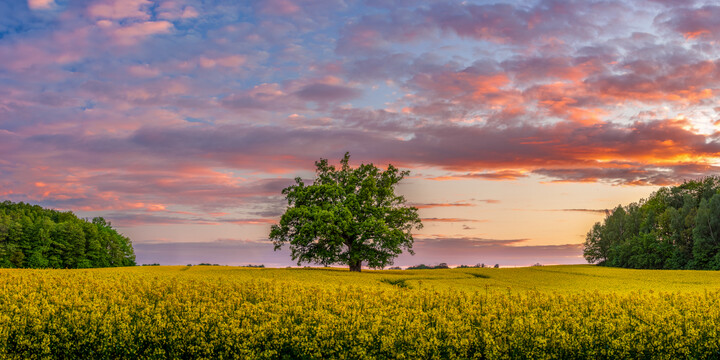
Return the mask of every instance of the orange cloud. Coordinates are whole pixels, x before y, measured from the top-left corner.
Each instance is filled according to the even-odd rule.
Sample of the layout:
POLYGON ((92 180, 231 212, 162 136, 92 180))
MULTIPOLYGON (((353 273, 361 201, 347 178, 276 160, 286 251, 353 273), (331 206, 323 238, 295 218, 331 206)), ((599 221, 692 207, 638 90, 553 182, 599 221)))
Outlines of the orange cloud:
POLYGON ((529 176, 525 172, 521 171, 511 170, 503 170, 499 171, 482 173, 472 173, 457 175, 450 175, 428 178, 428 180, 442 181, 455 180, 473 179, 494 180, 515 180, 519 178, 525 177, 529 176))
POLYGON ((411 206, 413 206, 419 209, 431 208, 444 207, 461 207, 476 206, 475 204, 465 203, 459 202, 461 203, 455 202, 457 203, 435 203, 415 204, 411 204, 411 206))
POLYGON ((256 218, 254 219, 244 219, 226 220, 222 220, 222 222, 235 224, 240 225, 254 225, 271 224, 275 224, 279 221, 276 219, 270 219, 256 218))
POLYGON ((426 222, 444 222, 442 223, 449 222, 475 222, 473 223, 487 222, 487 220, 466 219, 460 218, 438 218, 432 217, 434 218, 421 218, 421 221, 426 222))

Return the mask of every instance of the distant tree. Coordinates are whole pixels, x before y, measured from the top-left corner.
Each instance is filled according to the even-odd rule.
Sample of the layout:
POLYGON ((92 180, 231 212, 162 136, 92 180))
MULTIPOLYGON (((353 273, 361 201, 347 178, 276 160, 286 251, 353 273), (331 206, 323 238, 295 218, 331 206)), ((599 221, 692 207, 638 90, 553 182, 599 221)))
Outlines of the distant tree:
POLYGON ((587 233, 586 240, 584 245, 583 254, 586 259, 589 263, 594 263, 603 264, 607 261, 610 244, 604 236, 602 224, 596 223, 591 230, 587 233))
POLYGON ((499 264, 495 264, 494 267, 495 268, 499 268, 500 267, 499 264))
POLYGON ((35 205, 5 201, 0 203, 0 267, 33 268, 78 268, 135 265, 135 256, 130 239, 121 235, 102 218, 96 218, 91 222, 79 218, 70 212, 60 212, 35 205))
POLYGON ((604 221, 596 223, 587 234, 583 252, 587 262, 610 266, 650 269, 695 269, 720 270, 720 177, 711 176, 704 178, 685 182, 677 186, 661 188, 647 198, 623 207, 619 206, 611 212, 607 213, 604 221))
MULTIPOLYGON (((433 266, 422 264, 417 265, 408 267, 407 270, 418 270, 439 269, 449 269, 449 266, 445 263, 440 263, 440 264, 433 266)), ((460 265, 459 268, 468 268, 468 266, 466 265, 460 265)))
POLYGON ((406 269, 409 270, 420 270, 433 269, 433 267, 424 264, 420 264, 418 265, 410 266, 406 269))
POLYGON ((316 177, 312 185, 306 185, 301 178, 295 178, 295 184, 283 189, 282 194, 286 196, 288 207, 277 225, 273 225, 269 236, 277 250, 289 243, 292 259, 298 263, 341 264, 348 265, 351 271, 360 272, 364 261, 370 268, 382 268, 392 264, 392 260, 405 249, 412 254, 413 239, 411 231, 422 227, 416 208, 405 205, 405 198, 395 194, 395 186, 410 172, 397 170, 392 164, 384 171, 371 164, 362 164, 356 168, 351 168, 349 164, 350 154, 346 153, 342 160, 340 170, 331 165, 326 158, 316 162, 316 177))
POLYGON ((702 199, 698 208, 696 218, 696 223, 693 232, 694 243, 693 254, 695 265, 700 268, 716 270, 720 269, 720 194, 714 194, 710 200, 702 199))

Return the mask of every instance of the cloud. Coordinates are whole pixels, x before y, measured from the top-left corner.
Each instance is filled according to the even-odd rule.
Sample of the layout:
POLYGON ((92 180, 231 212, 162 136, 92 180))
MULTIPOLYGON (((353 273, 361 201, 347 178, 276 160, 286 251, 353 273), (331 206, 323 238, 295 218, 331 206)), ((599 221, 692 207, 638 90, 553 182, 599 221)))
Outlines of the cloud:
POLYGON ((157 34, 169 34, 174 28, 173 23, 166 21, 145 21, 115 28, 113 28, 112 33, 113 36, 119 45, 133 45, 142 40, 146 37, 157 34))
POLYGON ((200 57, 199 62, 200 66, 204 68, 213 68, 219 66, 233 68, 241 66, 246 63, 247 57, 240 55, 227 55, 229 56, 224 56, 212 58, 206 57, 200 57))
POLYGON ((184 19, 190 19, 198 17, 200 15, 196 8, 190 5, 183 5, 182 3, 174 1, 163 1, 155 10, 158 14, 158 18, 163 19, 171 20, 184 19))
POLYGON ((720 6, 712 5, 707 5, 697 8, 676 8, 660 14, 656 17, 654 22, 656 26, 668 29, 679 33, 687 39, 717 39, 717 34, 720 29, 720 25, 717 21, 718 16, 720 16, 720 6))
POLYGON ((241 225, 256 225, 277 224, 279 219, 257 218, 245 218, 243 219, 222 219, 221 222, 234 224, 241 225))
POLYGON ((471 199, 474 201, 480 202, 484 202, 488 204, 497 204, 501 202, 500 200, 494 199, 471 199))
POLYGON ((602 96, 624 100, 631 99, 646 102, 677 101, 677 102, 698 103, 713 97, 713 87, 719 83, 712 77, 719 72, 715 61, 702 60, 695 62, 676 66, 669 71, 660 70, 650 75, 642 74, 642 67, 636 72, 614 75, 601 76, 589 81, 587 85, 594 89, 602 96))
POLYGON ((609 213, 610 209, 583 209, 578 208, 574 209, 554 209, 549 211, 577 212, 586 213, 600 214, 604 214, 604 215, 609 213))
POLYGON ((515 180, 519 178, 526 177, 528 175, 521 171, 509 170, 503 170, 501 171, 490 172, 480 173, 472 173, 440 176, 429 178, 429 180, 442 181, 453 180, 472 179, 495 180, 515 180))
POLYGON ((105 0, 103 1, 97 1, 90 5, 87 10, 89 16, 93 18, 101 18, 117 20, 126 19, 132 19, 147 20, 151 18, 147 11, 153 4, 148 0, 105 0))
MULTIPOLYGON (((66 78, 66 74, 59 73, 57 67, 65 66, 80 61, 87 55, 89 39, 92 35, 88 27, 78 27, 70 29, 66 29, 47 34, 47 36, 32 38, 27 41, 20 42, 16 41, 6 41, 0 42, 0 55, 4 60, 0 66, 15 75, 23 74, 29 83, 40 82, 44 81, 53 83, 58 81, 62 81, 66 78), (43 74, 37 78, 37 73, 43 74)), ((13 92, 15 96, 20 95, 16 88, 13 92)), ((16 102, 21 99, 12 99, 16 102)), ((21 101, 15 105, 23 104, 21 101)))
POLYGON ((216 225, 224 224, 247 225, 261 225, 274 224, 278 222, 278 218, 228 218, 224 216, 199 216, 193 213, 169 211, 162 211, 166 214, 154 214, 146 212, 140 212, 127 211, 122 213, 110 213, 103 216, 120 227, 127 227, 143 225, 216 225))
POLYGON ((426 222, 442 222, 440 223, 449 222, 480 222, 487 222, 487 220, 468 219, 458 218, 439 218, 433 217, 431 218, 421 218, 421 221, 426 222))
MULTIPOLYGON (((300 35, 315 29, 343 4, 335 3, 309 23, 291 16, 283 21, 259 8, 273 3, 259 3, 253 8, 232 7, 236 13, 257 11, 258 27, 224 17, 230 8, 204 7, 198 17, 214 17, 224 26, 178 25, 162 19, 177 19, 187 8, 202 9, 195 3, 164 2, 155 9, 146 1, 98 1, 66 9, 106 27, 104 31, 69 22, 42 35, 19 34, 26 41, 0 43, 7 70, 38 78, 38 85, 22 80, 23 87, 5 91, 2 102, 8 118, 19 119, 4 125, 13 130, 23 129, 22 141, 36 142, 51 154, 39 167, 56 161, 79 170, 97 171, 85 150, 116 158, 122 174, 136 172, 127 159, 141 159, 144 168, 170 161, 193 167, 206 161, 208 167, 287 173, 307 168, 316 159, 349 150, 358 158, 410 166, 429 166, 453 171, 434 180, 461 179, 514 180, 537 174, 553 180, 661 184, 709 171, 718 147, 715 136, 693 128, 703 114, 688 112, 683 121, 657 111, 660 106, 675 109, 709 106, 717 88, 717 62, 698 50, 682 47, 649 33, 630 33, 623 27, 604 29, 609 14, 634 13, 632 8, 613 2, 598 4, 543 1, 529 7, 506 4, 484 5, 460 3, 422 4, 407 8, 382 7, 371 14, 356 14, 339 28, 348 37, 361 27, 378 32, 387 43, 443 43, 450 32, 463 38, 509 44, 545 43, 555 37, 568 43, 546 52, 507 47, 504 53, 491 46, 471 57, 421 53, 405 48, 360 56, 331 55, 315 62, 314 55, 334 49, 335 42, 319 45, 321 38, 304 42, 300 35), (274 48, 295 48, 300 43, 307 45, 300 62, 309 70, 300 77, 287 75, 295 70, 278 58, 274 48), (352 108, 338 104, 347 101, 379 98, 387 99, 384 104, 352 108), (375 95, 370 86, 381 79, 394 94, 375 95), (243 69, 235 85, 227 82, 229 72, 243 69), (630 109, 639 104, 638 112, 657 114, 640 120, 630 109), (117 50, 112 60, 91 49, 117 50), (86 133, 74 131, 74 119, 82 119, 86 133), (107 35, 124 49, 107 47, 107 35), (42 72, 52 68, 60 77, 55 80, 42 72), (243 51, 227 48, 229 43, 242 44, 243 51), (187 118, 203 120, 188 125, 187 118), (198 40, 208 35, 214 42, 198 40), (142 41, 159 34, 151 43, 142 41)), ((297 15, 319 6, 309 1, 284 2, 297 15)), ((655 25, 672 26, 660 16, 655 25)), ((446 49, 450 55, 460 48, 446 49)))
POLYGON ((290 184, 296 168, 310 170, 314 161, 321 157, 339 158, 346 151, 350 151, 357 162, 393 163, 399 166, 432 166, 455 171, 479 169, 500 169, 482 172, 466 172, 431 178, 435 180, 468 179, 507 180, 536 175, 544 176, 548 181, 597 182, 631 185, 668 185, 719 171, 706 160, 718 156, 720 145, 710 136, 695 133, 684 121, 658 120, 627 125, 615 124, 560 124, 552 126, 472 127, 451 124, 420 127, 413 130, 414 135, 409 141, 398 138, 384 125, 376 131, 366 125, 363 130, 332 127, 306 128, 271 126, 192 124, 167 127, 143 127, 126 135, 88 134, 22 136, 10 133, 6 159, 17 164, 6 170, 8 186, 26 193, 26 199, 49 201, 62 207, 105 208, 123 198, 133 201, 221 208, 240 204, 251 196, 278 196, 282 188, 290 184), (225 171, 216 169, 244 169, 281 174, 280 178, 247 183, 225 171), (23 180, 29 178, 49 184, 45 189, 36 189, 23 180), (54 155, 31 161, 33 166, 25 164, 37 153, 54 155), (287 153, 292 149, 304 149, 301 153, 287 153), (96 162, 97 156, 103 156, 106 162, 96 162), (33 150, 19 151, 19 147, 33 150), (507 170, 511 165, 518 170, 507 170), (333 156, 329 150, 338 152, 333 156))
POLYGON ((537 169, 532 172, 552 178, 554 182, 591 182, 606 181, 614 184, 631 185, 648 185, 665 186, 678 184, 686 180, 690 180, 704 176, 720 174, 720 167, 708 165, 694 164, 679 165, 663 167, 644 166, 632 167, 612 167, 608 168, 598 167, 581 168, 537 169))
POLYGON ((462 207, 477 206, 474 204, 472 204, 464 202, 455 202, 453 203, 429 203, 411 204, 409 205, 419 209, 445 207, 462 207))
POLYGON ((103 216, 108 220, 112 222, 115 226, 128 227, 143 225, 187 225, 191 224, 200 225, 217 225, 219 222, 211 220, 194 217, 184 217, 172 216, 145 214, 121 213, 111 213, 103 216))
MULTIPOLYGON (((667 185, 718 173, 719 146, 717 100, 720 78, 715 40, 717 6, 662 1, 631 3, 617 1, 506 3, 376 1, 371 5, 309 0, 208 3, 193 1, 127 1, 33 2, 0 2, 0 13, 14 14, 0 19, 0 149, 0 194, 7 199, 37 202, 59 208, 109 212, 132 224, 268 224, 284 207, 280 192, 296 175, 309 176, 317 158, 339 159, 346 150, 353 154, 353 163, 391 164, 433 176, 431 180, 472 180, 574 182, 599 182, 616 185, 667 185), (221 221, 208 213, 220 211, 232 212, 221 221), (172 213, 177 209, 192 210, 193 214, 172 213)), ((438 216, 427 221, 473 220, 441 214, 484 201, 427 202, 419 206, 434 209, 438 216)), ((434 182, 431 186, 449 190, 454 182, 434 182)), ((424 187, 428 176, 418 176, 414 185, 424 187)))
POLYGON ((266 13, 274 15, 290 15, 295 14, 301 11, 300 6, 294 2, 289 0, 268 0, 260 2, 260 11, 266 13))
POLYGON ((317 83, 314 84, 310 84, 303 87, 294 94, 304 100, 320 102, 343 101, 350 100, 358 97, 362 94, 359 90, 352 88, 343 86, 317 83))
POLYGON ((499 239, 485 238, 469 237, 447 238, 442 237, 436 238, 426 238, 418 237, 415 241, 423 244, 428 247, 441 246, 450 246, 460 244, 466 244, 470 247, 480 247, 503 246, 513 246, 531 240, 526 238, 518 239, 499 239))
POLYGON ((406 43, 434 36, 439 32, 453 34, 465 39, 481 40, 503 44, 519 44, 526 45, 552 42, 561 39, 569 41, 579 41, 592 39, 601 34, 613 33, 627 28, 625 13, 630 12, 628 7, 622 3, 613 1, 590 3, 580 2, 560 2, 549 0, 537 2, 534 6, 517 5, 504 3, 478 4, 463 2, 434 2, 427 6, 399 6, 395 11, 365 16, 347 28, 339 43, 338 50, 343 53, 352 53, 354 49, 361 51, 370 51, 389 46, 387 42, 406 43))
POLYGON ((517 56, 504 61, 500 64, 504 70, 513 74, 516 81, 521 84, 532 83, 543 80, 561 80, 580 81, 592 74, 596 74, 603 71, 605 66, 598 58, 592 57, 587 57, 557 56, 550 55, 545 57, 541 56, 528 57, 524 56, 517 56))
POLYGON ((231 93, 221 99, 220 103, 225 107, 232 110, 241 111, 253 110, 276 111, 300 111, 305 110, 305 106, 292 96, 290 91, 279 84, 266 84, 255 85, 253 88, 243 91, 231 93))
POLYGON ((52 0, 28 0, 28 7, 32 10, 48 10, 53 9, 56 5, 56 3, 52 0))
POLYGON ((162 72, 157 68, 151 67, 147 64, 142 65, 134 65, 129 67, 128 70, 129 73, 135 76, 143 78, 151 78, 159 76, 162 72))

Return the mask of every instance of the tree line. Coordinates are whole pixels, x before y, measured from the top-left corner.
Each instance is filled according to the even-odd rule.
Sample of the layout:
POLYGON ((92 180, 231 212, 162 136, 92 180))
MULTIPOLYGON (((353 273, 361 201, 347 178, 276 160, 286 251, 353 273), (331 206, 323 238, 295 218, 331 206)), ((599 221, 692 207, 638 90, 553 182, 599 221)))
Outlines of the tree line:
POLYGON ((673 187, 664 187, 653 193, 646 199, 608 211, 604 221, 596 223, 587 234, 584 246, 584 257, 588 262, 608 266, 643 269, 695 269, 720 270, 720 177, 713 176, 687 182, 673 187))
POLYGON ((0 203, 0 268, 80 268, 130 266, 135 266, 135 255, 130 239, 120 234, 103 217, 95 217, 90 221, 79 218, 71 212, 62 212, 20 202, 16 203, 5 201, 0 203))

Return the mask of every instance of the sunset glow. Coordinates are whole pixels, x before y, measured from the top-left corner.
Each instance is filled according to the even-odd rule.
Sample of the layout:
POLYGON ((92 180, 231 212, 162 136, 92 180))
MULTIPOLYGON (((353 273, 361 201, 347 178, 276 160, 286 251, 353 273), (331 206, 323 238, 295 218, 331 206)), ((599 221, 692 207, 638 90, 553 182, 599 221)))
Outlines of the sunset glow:
POLYGON ((294 265, 285 251, 274 252, 267 234, 287 205, 280 191, 298 176, 312 180, 315 160, 326 158, 335 163, 349 151, 351 164, 372 163, 384 168, 389 163, 412 172, 397 189, 419 212, 425 227, 415 234, 415 257, 403 253, 396 265, 498 263, 503 266, 584 262, 581 244, 593 223, 605 217, 605 210, 644 198, 660 187, 720 172, 720 45, 720 6, 700 1, 428 1, 281 0, 247 1, 157 0, 31 0, 0 3, 0 200, 22 201, 74 212, 83 217, 103 216, 133 241, 138 263, 184 264, 195 263, 294 265))

